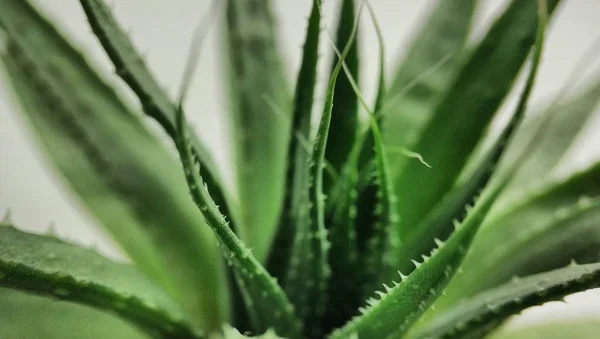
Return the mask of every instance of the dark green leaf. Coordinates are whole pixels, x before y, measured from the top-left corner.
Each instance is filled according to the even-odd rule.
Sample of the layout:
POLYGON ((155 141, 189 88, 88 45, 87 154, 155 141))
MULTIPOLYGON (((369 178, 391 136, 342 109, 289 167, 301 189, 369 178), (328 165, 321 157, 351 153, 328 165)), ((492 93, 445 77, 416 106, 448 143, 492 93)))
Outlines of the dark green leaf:
MULTIPOLYGON (((356 138, 358 129, 358 106, 357 97, 346 74, 340 74, 335 89, 333 105, 331 116, 331 127, 325 153, 325 159, 329 162, 336 173, 341 172, 343 165, 347 160, 356 138)), ((357 39, 352 37, 352 32, 354 24, 356 20, 355 0, 342 0, 340 6, 339 10, 335 45, 340 49, 348 43, 351 38, 355 40, 350 49, 345 59, 345 62, 352 77, 358 81, 359 73, 359 45, 357 39)), ((324 176, 323 191, 328 195, 335 181, 331 176, 324 176)), ((337 65, 337 59, 334 59, 331 66, 333 74, 337 65)))
MULTIPOLYGON (((167 93, 159 84, 146 66, 140 54, 136 49, 123 29, 115 19, 104 0, 80 0, 81 5, 89 21, 91 28, 113 63, 117 74, 122 78, 138 97, 145 113, 156 120, 171 137, 175 136, 175 106, 167 93)), ((192 136, 194 151, 203 164, 203 176, 211 189, 216 200, 226 213, 232 214, 236 211, 231 208, 225 192, 219 180, 217 169, 209 153, 196 137, 192 136)), ((230 215, 232 218, 238 215, 230 215)))
MULTIPOLYGON (((537 22, 536 17, 536 2, 514 0, 505 12, 500 16, 464 65, 455 81, 439 103, 431 120, 427 125, 412 151, 422 155, 432 168, 428 169, 415 159, 407 160, 396 182, 396 193, 402 203, 398 204, 401 217, 400 235, 404 235, 410 232, 443 195, 449 191, 501 103, 510 90, 530 50, 534 40, 537 22)), ((547 5, 550 13, 556 8, 559 0, 550 0, 547 5)))
POLYGON ((325 213, 326 209, 323 178, 323 170, 325 166, 325 154, 332 122, 332 111, 335 98, 335 90, 338 76, 344 64, 345 58, 352 49, 359 22, 355 21, 349 38, 336 64, 328 83, 323 110, 315 139, 312 146, 306 179, 304 185, 305 189, 300 204, 298 218, 299 222, 296 232, 288 271, 286 277, 286 291, 306 324, 306 334, 312 337, 321 335, 321 317, 326 310, 327 302, 327 285, 331 273, 328 261, 328 251, 330 246, 325 225, 325 213))
POLYGON ((393 287, 384 286, 387 291, 377 293, 379 299, 372 298, 368 300, 368 306, 359 310, 363 314, 354 318, 342 328, 335 331, 331 334, 330 339, 346 338, 352 335, 357 335, 361 338, 371 338, 392 336, 399 337, 406 333, 414 323, 441 294, 462 261, 469 247, 471 242, 489 209, 505 185, 504 179, 492 187, 470 211, 462 225, 456 224, 457 229, 445 244, 440 242, 440 247, 432 252, 430 257, 423 256, 423 263, 415 262, 416 269, 408 277, 400 275, 401 280, 400 284, 395 282, 393 287))
POLYGON ((287 268, 294 237, 300 204, 305 186, 305 181, 310 153, 301 142, 310 139, 310 132, 313 101, 316 79, 321 16, 320 9, 320 0, 313 0, 303 51, 302 61, 298 75, 294 100, 294 108, 292 120, 292 135, 288 147, 285 197, 276 236, 273 242, 267 267, 273 276, 281 280, 284 279, 284 274, 287 268))
POLYGON ((393 148, 398 147, 404 147, 411 148, 434 112, 435 105, 440 96, 448 90, 461 66, 464 45, 471 27, 477 0, 439 0, 418 29, 403 61, 398 67, 392 83, 388 91, 383 110, 384 120, 383 134, 386 144, 393 148))
POLYGON ((234 273, 247 307, 249 316, 257 333, 261 333, 270 328, 274 329, 277 334, 292 338, 299 338, 301 334, 301 324, 295 313, 294 308, 277 282, 266 270, 247 247, 235 234, 211 197, 205 184, 200 175, 199 164, 194 157, 186 132, 186 126, 183 110, 179 109, 177 119, 177 127, 178 137, 174 140, 179 153, 190 192, 194 201, 217 238, 223 254, 233 268, 234 273))
MULTIPOLYGON (((429 253, 436 245, 434 239, 441 239, 446 238, 452 233, 453 229, 449 220, 457 220, 461 223, 465 216, 463 210, 465 205, 474 203, 474 198, 484 189, 496 170, 499 162, 507 148, 507 143, 512 142, 513 136, 518 129, 524 117, 540 64, 541 56, 543 48, 546 23, 541 21, 537 30, 536 42, 533 49, 530 69, 523 89, 511 118, 478 165, 476 169, 463 185, 449 192, 420 222, 417 226, 403 238, 400 248, 399 263, 398 267, 402 272, 410 273, 412 269, 410 259, 417 258, 424 253, 429 253)), ((511 166, 507 171, 516 171, 515 166, 511 166)), ((529 144, 522 145, 522 149, 529 148, 529 144)))

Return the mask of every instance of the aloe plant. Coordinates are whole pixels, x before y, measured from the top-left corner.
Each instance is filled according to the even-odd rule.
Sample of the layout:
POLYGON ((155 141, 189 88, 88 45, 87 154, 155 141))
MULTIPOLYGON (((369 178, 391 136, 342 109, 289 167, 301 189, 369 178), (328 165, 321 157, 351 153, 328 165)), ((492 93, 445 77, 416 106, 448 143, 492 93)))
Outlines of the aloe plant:
POLYGON ((278 50, 274 16, 269 0, 228 0, 213 9, 225 17, 222 48, 227 72, 237 183, 230 192, 208 150, 186 122, 185 99, 199 53, 199 38, 193 46, 179 98, 171 98, 151 72, 104 0, 79 0, 92 30, 121 78, 139 99, 139 108, 130 107, 62 33, 26 0, 0 0, 3 74, 50 165, 127 254, 131 264, 116 263, 100 255, 52 236, 24 233, 6 216, 0 229, 0 335, 9 337, 238 338, 253 334, 268 338, 475 338, 508 335, 496 329, 510 317, 528 307, 600 286, 600 162, 559 181, 548 177, 600 101, 599 81, 571 99, 558 101, 539 114, 529 116, 529 100, 540 64, 547 26, 559 6, 560 0, 510 1, 479 41, 466 43, 478 0, 443 0, 433 7, 388 85, 381 31, 369 2, 340 1, 336 35, 323 30, 321 0, 312 0, 301 63, 294 87, 288 84, 278 50), (359 85, 359 22, 369 15, 379 37, 379 71, 375 102, 367 103, 359 85), (513 91, 518 92, 518 103, 499 135, 489 132, 503 100, 513 91), (326 75, 317 73, 321 38, 329 40, 333 66, 326 75), (319 78, 327 79, 322 112, 312 112, 319 78), (166 141, 147 126, 153 119, 172 140, 166 141), (20 319, 34 315, 42 319, 37 327, 24 326, 20 319), (521 70, 527 74, 524 87, 514 85, 521 70), (310 123, 314 114, 320 119, 317 126, 310 123), (55 298, 69 303, 47 302, 55 298))

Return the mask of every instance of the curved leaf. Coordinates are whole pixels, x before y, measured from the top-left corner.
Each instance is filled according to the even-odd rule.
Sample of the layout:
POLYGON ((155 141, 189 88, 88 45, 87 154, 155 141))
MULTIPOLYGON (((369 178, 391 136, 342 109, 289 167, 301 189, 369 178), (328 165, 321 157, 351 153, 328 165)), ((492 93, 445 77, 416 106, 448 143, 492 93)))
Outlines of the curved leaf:
MULTIPOLYGON (((398 269, 403 272, 410 273, 413 265, 410 260, 430 251, 436 247, 435 239, 447 238, 452 232, 453 228, 449 220, 457 220, 461 223, 465 216, 464 206, 474 203, 474 199, 492 178, 495 173, 499 162, 502 158, 507 148, 507 144, 512 141, 524 117, 531 92, 535 82, 540 63, 543 48, 546 23, 541 21, 537 30, 536 42, 534 46, 531 61, 531 66, 523 89, 514 112, 498 137, 482 159, 478 164, 477 168, 466 181, 463 185, 449 192, 420 222, 416 227, 406 234, 399 249, 398 269)), ((513 173, 518 170, 513 166, 507 169, 508 173, 513 173)), ((521 147, 529 148, 529 143, 521 147)))
POLYGON ((235 164, 238 193, 241 204, 241 223, 238 227, 240 236, 253 250, 258 260, 265 260, 281 207, 285 166, 285 154, 287 147, 290 128, 287 120, 273 114, 266 97, 289 114, 291 99, 276 42, 276 30, 270 0, 226 0, 226 64, 229 80, 227 85, 235 149, 235 164))
POLYGON ((283 291, 274 279, 258 261, 253 254, 235 234, 211 197, 200 175, 199 164, 196 160, 187 137, 183 110, 179 109, 177 119, 177 129, 179 134, 175 141, 181 160, 191 196, 217 238, 223 254, 233 268, 240 289, 256 332, 263 332, 270 328, 274 329, 277 334, 293 338, 300 338, 301 324, 295 313, 294 308, 283 291))
POLYGON ((395 283, 391 288, 384 284, 386 292, 377 292, 379 299, 372 298, 368 301, 369 307, 359 309, 363 315, 355 317, 343 327, 333 332, 330 337, 331 339, 346 338, 352 335, 365 338, 386 337, 390 336, 399 337, 406 333, 414 323, 441 294, 463 259, 470 244, 485 216, 506 183, 500 182, 491 188, 470 211, 462 225, 457 224, 457 230, 446 243, 440 243, 440 247, 432 252, 430 257, 423 256, 423 263, 415 262, 416 269, 407 277, 400 273, 401 283, 395 283))
POLYGON ((55 299, 0 287, 0 338, 33 338, 56 339, 105 338, 123 339, 127 338, 136 339, 147 339, 148 335, 128 322, 112 314, 79 304, 68 302, 59 302, 55 299))
MULTIPOLYGON (((513 0, 507 9, 496 21, 462 68, 451 88, 439 103, 431 120, 424 129, 412 151, 421 154, 431 166, 431 169, 424 169, 422 164, 415 159, 407 160, 401 173, 396 180, 396 194, 408 203, 398 203, 399 212, 402 217, 399 233, 403 235, 409 233, 443 195, 450 190, 497 109, 511 88, 532 46, 537 25, 535 1, 527 1, 513 0)), ((548 4, 549 13, 553 12, 560 1, 550 0, 548 4)))
POLYGON ((226 289, 218 281, 224 277, 218 259, 215 242, 186 191, 186 186, 175 160, 161 144, 126 107, 111 88, 99 77, 80 54, 45 20, 24 0, 0 0, 0 27, 7 33, 7 50, 1 58, 6 67, 7 79, 11 81, 26 116, 50 162, 68 185, 81 199, 85 206, 119 242, 125 251, 143 271, 156 280, 176 299, 209 331, 219 328, 225 314, 226 289))
MULTIPOLYGON (((156 120, 171 137, 175 136, 175 125, 176 107, 166 91, 161 87, 145 64, 142 58, 127 35, 111 13, 110 9, 103 0, 80 0, 81 5, 87 17, 93 31, 115 67, 117 73, 138 97, 145 113, 156 120)), ((229 206, 230 201, 220 182, 217 169, 209 153, 196 136, 191 137, 194 147, 194 151, 203 164, 203 176, 206 180, 216 200, 229 215, 236 211, 229 206)))
POLYGON ((192 327, 182 310, 175 304, 157 287, 145 277, 129 266, 112 262, 91 251, 79 248, 56 239, 21 232, 10 226, 0 228, 0 286, 46 295, 111 311, 135 325, 154 337, 195 338, 203 338, 202 334, 192 327))
POLYGON ((507 192, 502 196, 494 210, 500 213, 509 208, 512 201, 518 201, 529 190, 544 184, 544 179, 539 177, 539 173, 547 173, 556 167, 575 141, 579 134, 596 110, 600 102, 600 81, 596 81, 587 88, 568 100, 548 109, 526 121, 516 134, 515 141, 508 150, 509 155, 500 167, 499 171, 503 171, 516 161, 516 155, 523 146, 528 143, 532 136, 532 131, 536 130, 542 123, 543 119, 552 114, 552 118, 549 123, 544 126, 546 130, 545 137, 540 140, 527 158, 519 165, 520 169, 516 174, 513 183, 507 188, 507 192))
MULTIPOLYGON (((512 209, 490 220, 477 236, 471 251, 467 256, 462 266, 464 273, 456 276, 446 290, 446 295, 439 300, 435 305, 438 310, 445 310, 462 298, 469 297, 482 290, 507 281, 515 274, 526 275, 546 270, 559 268, 571 259, 581 260, 586 258, 563 256, 565 250, 560 251, 561 255, 557 256, 550 246, 548 254, 538 257, 528 256, 520 258, 518 250, 522 241, 529 239, 528 235, 539 233, 535 230, 547 230, 556 227, 560 235, 562 228, 569 229, 562 223, 556 223, 557 213, 564 214, 563 210, 569 206, 575 206, 600 196, 600 163, 584 170, 561 182, 554 184, 524 200, 512 209), (497 267, 492 270, 488 267, 502 258, 517 265, 506 271, 497 267), (531 260, 535 260, 538 264, 528 267, 531 260)), ((583 246, 581 255, 585 255, 585 249, 593 246, 595 237, 587 237, 590 242, 588 246, 583 246)), ((545 235, 540 235, 540 246, 543 242, 545 235)), ((585 222, 580 230, 585 232, 585 222)), ((565 235, 564 245, 569 238, 565 235)), ((550 231, 546 236, 551 237, 550 231)))
POLYGON ((433 114, 436 102, 441 95, 448 90, 460 68, 463 55, 463 49, 471 27, 477 0, 439 0, 418 29, 404 59, 398 66, 391 85, 387 92, 387 96, 382 113, 384 115, 383 134, 385 143, 391 147, 411 147, 433 114))
POLYGON ((481 294, 442 315, 424 328, 410 337, 415 338, 465 338, 463 337, 476 338, 483 337, 511 315, 516 314, 528 307, 539 305, 549 301, 558 300, 569 294, 582 291, 600 286, 600 264, 587 264, 589 265, 573 266, 516 280, 497 288, 481 294))

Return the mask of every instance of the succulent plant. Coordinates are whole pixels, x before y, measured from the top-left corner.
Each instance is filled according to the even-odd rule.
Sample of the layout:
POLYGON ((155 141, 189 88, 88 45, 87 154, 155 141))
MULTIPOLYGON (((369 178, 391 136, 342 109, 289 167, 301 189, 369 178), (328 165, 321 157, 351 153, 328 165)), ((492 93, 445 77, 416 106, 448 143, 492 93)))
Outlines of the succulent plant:
POLYGON ((225 16, 223 52, 226 68, 236 172, 235 190, 229 190, 210 152, 185 121, 185 100, 197 60, 203 30, 197 31, 179 98, 174 99, 161 87, 103 0, 79 0, 90 25, 119 76, 139 99, 140 109, 131 107, 44 16, 26 0, 0 0, 0 28, 5 81, 11 82, 17 100, 49 163, 127 254, 132 264, 116 263, 92 251, 54 237, 20 232, 7 217, 0 229, 1 316, 14 323, 3 323, 3 331, 36 337, 237 338, 243 334, 288 338, 480 338, 493 333, 505 320, 524 309, 600 285, 600 164, 594 164, 559 181, 548 177, 600 101, 600 81, 569 100, 560 98, 537 114, 529 114, 528 102, 540 63, 547 24, 560 0, 511 1, 477 43, 466 43, 477 0, 443 0, 433 8, 388 86, 381 42, 375 103, 366 103, 359 86, 358 21, 368 14, 378 32, 377 21, 368 2, 341 0, 336 33, 331 39, 332 63, 329 74, 317 74, 320 39, 324 38, 320 0, 313 0, 299 70, 293 90, 285 76, 277 45, 276 26, 269 0, 229 0, 215 3, 214 11, 225 16), (491 123, 509 92, 519 91, 519 102, 498 135, 491 132, 491 123), (328 80, 321 113, 313 112, 316 84, 321 77, 328 80), (40 317, 38 332, 18 326, 20 317, 40 317), (147 123, 156 121, 171 139, 166 141, 147 123), (522 68, 527 70, 524 88, 514 85, 522 68), (69 303, 47 302, 57 298, 69 303))

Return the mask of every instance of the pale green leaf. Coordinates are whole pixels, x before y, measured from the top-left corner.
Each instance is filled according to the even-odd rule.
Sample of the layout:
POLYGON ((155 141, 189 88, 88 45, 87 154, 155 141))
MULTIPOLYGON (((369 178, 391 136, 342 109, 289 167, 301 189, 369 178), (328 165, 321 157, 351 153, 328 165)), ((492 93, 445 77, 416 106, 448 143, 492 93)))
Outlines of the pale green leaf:
POLYGON ((176 299, 208 330, 218 328, 226 315, 226 290, 218 281, 224 278, 217 254, 215 241, 189 197, 186 186, 176 161, 163 146, 124 105, 114 92, 94 71, 80 54, 44 19, 24 0, 0 0, 0 26, 7 34, 7 49, 2 57, 8 80, 12 83, 22 110, 49 162, 67 185, 110 233, 143 271, 156 280, 176 299))
POLYGON ((187 316, 179 306, 173 303, 163 291, 142 274, 130 266, 114 263, 91 251, 74 246, 53 238, 25 233, 17 230, 10 225, 4 225, 0 229, 0 286, 35 293, 86 305, 115 313, 154 337, 203 338, 202 334, 190 324, 187 316))
POLYGON ((228 75, 227 88, 234 146, 235 171, 241 210, 241 222, 236 226, 242 239, 252 248, 257 258, 261 261, 265 260, 277 222, 283 198, 285 159, 290 129, 288 115, 291 109, 291 97, 277 46, 276 28, 271 7, 271 0, 226 0, 225 60, 228 75), (273 113, 269 100, 281 108, 286 114, 283 118, 273 113))
POLYGON ((576 265, 516 280, 478 295, 471 299, 442 314, 425 327, 408 337, 413 338, 480 338, 489 333, 511 315, 516 314, 528 307, 539 305, 546 302, 560 299, 567 295, 600 286, 600 264, 576 265))

